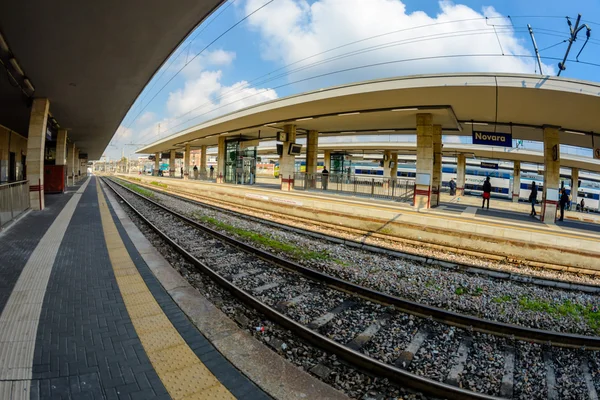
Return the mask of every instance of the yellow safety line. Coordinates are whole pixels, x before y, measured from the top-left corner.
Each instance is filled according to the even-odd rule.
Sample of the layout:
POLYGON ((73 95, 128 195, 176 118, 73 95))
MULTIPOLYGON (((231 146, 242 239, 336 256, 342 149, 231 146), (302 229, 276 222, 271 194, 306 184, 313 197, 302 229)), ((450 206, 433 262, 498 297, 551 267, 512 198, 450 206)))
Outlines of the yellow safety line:
POLYGON ((146 285, 130 257, 113 220, 98 181, 97 182, 98 199, 104 235, 114 273, 128 313, 144 349, 154 368, 169 394, 174 399, 236 399, 204 365, 186 343, 164 313, 146 285))

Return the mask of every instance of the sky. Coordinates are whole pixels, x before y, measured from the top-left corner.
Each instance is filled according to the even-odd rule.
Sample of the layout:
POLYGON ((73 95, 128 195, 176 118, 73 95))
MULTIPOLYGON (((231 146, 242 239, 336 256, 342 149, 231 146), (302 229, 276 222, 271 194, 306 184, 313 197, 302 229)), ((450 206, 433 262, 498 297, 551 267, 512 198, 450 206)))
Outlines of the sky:
MULTIPOLYGON (((137 148, 229 112, 263 102, 311 90, 370 79, 429 73, 458 72, 506 72, 539 73, 527 25, 532 26, 541 55, 543 74, 556 75, 558 62, 565 54, 569 32, 566 16, 570 16, 574 25, 577 14, 582 14, 582 21, 592 29, 591 38, 579 57, 580 62, 568 61, 560 76, 600 82, 600 67, 584 63, 600 64, 600 0, 558 0, 449 1, 421 0, 228 0, 187 37, 146 86, 125 117, 104 154, 113 159, 132 155, 137 148)), ((572 47, 569 59, 575 59, 585 40, 585 28, 572 47)))

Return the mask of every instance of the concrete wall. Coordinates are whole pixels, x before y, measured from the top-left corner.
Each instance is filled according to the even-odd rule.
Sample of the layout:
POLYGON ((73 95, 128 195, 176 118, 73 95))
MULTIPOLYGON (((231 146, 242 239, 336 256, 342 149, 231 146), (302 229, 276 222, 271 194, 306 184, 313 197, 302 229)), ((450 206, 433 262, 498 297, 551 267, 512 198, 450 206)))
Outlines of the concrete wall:
POLYGON ((9 168, 9 153, 11 152, 15 153, 16 170, 17 180, 23 179, 23 175, 24 165, 22 165, 22 155, 27 155, 27 139, 24 137, 0 125, 0 182, 5 182, 8 180, 9 168))
MULTIPOLYGON (((597 237, 578 237, 550 232, 491 223, 431 215, 391 205, 389 206, 340 198, 333 199, 297 192, 283 192, 256 188, 224 185, 215 185, 196 181, 192 183, 163 179, 168 186, 191 193, 269 212, 275 212, 356 229, 408 239, 506 257, 510 259, 519 258, 535 262, 553 264, 558 263, 572 267, 600 271, 600 248, 597 237)), ((155 179, 143 176, 142 180, 148 183, 155 179)))

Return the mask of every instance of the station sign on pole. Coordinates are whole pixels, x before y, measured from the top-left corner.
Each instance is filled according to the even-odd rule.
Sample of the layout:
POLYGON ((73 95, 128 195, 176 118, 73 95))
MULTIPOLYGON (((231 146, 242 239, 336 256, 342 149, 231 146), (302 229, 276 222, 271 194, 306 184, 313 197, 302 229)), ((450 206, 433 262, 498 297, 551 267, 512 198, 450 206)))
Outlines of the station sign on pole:
POLYGON ((472 131, 472 138, 473 144, 485 145, 498 146, 508 147, 512 147, 512 134, 510 133, 484 132, 482 131, 472 131))

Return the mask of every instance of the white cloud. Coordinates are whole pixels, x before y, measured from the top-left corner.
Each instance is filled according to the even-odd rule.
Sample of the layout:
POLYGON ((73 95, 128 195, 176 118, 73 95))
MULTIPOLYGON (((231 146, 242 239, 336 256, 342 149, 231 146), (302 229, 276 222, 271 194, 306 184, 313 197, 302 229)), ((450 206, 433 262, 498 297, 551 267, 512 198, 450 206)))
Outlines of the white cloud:
POLYGON ((202 49, 193 49, 189 51, 183 51, 171 68, 171 71, 178 71, 185 66, 185 67, 181 72, 184 77, 188 79, 193 79, 199 76, 204 71, 213 67, 222 67, 231 65, 235 58, 237 53, 220 49, 212 50, 206 50, 194 58, 195 51, 199 51, 202 49))
POLYGON ((154 121, 156 117, 155 113, 148 111, 147 111, 140 116, 136 122, 137 125, 142 126, 146 125, 154 121))
MULTIPOLYGON (((286 65, 342 45, 377 35, 382 36, 316 56, 295 65, 290 69, 316 62, 323 62, 330 57, 379 45, 385 48, 343 58, 304 70, 289 77, 289 82, 346 68, 397 60, 469 54, 531 55, 526 43, 517 37, 509 21, 504 18, 490 18, 502 16, 492 7, 484 7, 480 13, 466 6, 446 1, 440 1, 438 15, 430 16, 420 11, 408 13, 402 0, 318 0, 311 4, 304 0, 278 0, 249 18, 250 28, 259 32, 263 40, 261 51, 262 57, 286 65), (497 38, 491 23, 496 23, 497 38), (398 44, 403 41, 412 43, 398 44)), ((497 57, 441 58, 397 63, 330 76, 308 85, 313 87, 318 84, 332 85, 340 82, 357 81, 379 77, 441 72, 516 72, 533 73, 535 68, 534 59, 507 57, 497 57)), ((246 0, 245 11, 249 13, 263 4, 265 0, 246 0)), ((545 65, 545 73, 552 73, 553 67, 545 65)))

